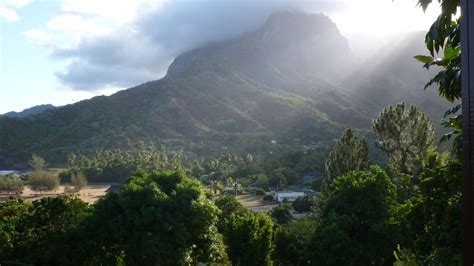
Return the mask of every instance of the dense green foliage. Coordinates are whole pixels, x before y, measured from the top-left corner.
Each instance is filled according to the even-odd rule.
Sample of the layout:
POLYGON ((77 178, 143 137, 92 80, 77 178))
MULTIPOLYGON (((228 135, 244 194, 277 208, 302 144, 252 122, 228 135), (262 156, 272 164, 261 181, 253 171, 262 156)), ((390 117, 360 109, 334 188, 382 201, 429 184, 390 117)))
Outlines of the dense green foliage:
POLYGON ((271 256, 273 248, 273 223, 267 215, 259 213, 247 212, 241 214, 232 214, 226 222, 224 238, 227 246, 227 252, 230 259, 234 265, 271 265, 272 263, 271 256))
POLYGON ((164 172, 157 174, 150 174, 140 173, 125 182, 118 193, 109 194, 95 204, 92 214, 86 225, 87 236, 91 240, 89 252, 93 252, 90 257, 99 261, 105 259, 112 261, 121 257, 127 265, 154 265, 159 264, 163 265, 203 262, 218 262, 223 260, 223 252, 222 237, 217 231, 216 224, 219 211, 212 201, 207 197, 203 188, 197 181, 190 179, 178 172, 164 172))
POLYGON ((421 174, 418 181, 413 185, 417 187, 413 193, 413 197, 406 201, 404 208, 406 212, 405 219, 404 231, 408 239, 404 248, 408 248, 415 254, 419 264, 444 265, 461 265, 461 260, 460 255, 461 243, 461 166, 458 161, 454 161, 445 166, 439 166, 432 169, 428 169, 421 174))
POLYGON ((291 214, 291 209, 290 205, 286 204, 280 204, 272 209, 270 212, 270 215, 278 225, 288 224, 293 218, 291 214))
POLYGON ((31 203, 13 198, 0 203, 0 233, 1 237, 0 250, 0 261, 7 261, 25 263, 29 263, 37 265, 59 265, 72 264, 75 258, 77 263, 85 259, 84 258, 74 257, 75 247, 84 243, 76 243, 77 240, 68 237, 69 234, 76 229, 82 220, 87 216, 89 212, 87 204, 78 199, 67 196, 59 196, 54 198, 45 198, 31 203))
POLYGON ((307 218, 302 218, 300 219, 294 220, 287 225, 278 227, 275 232, 274 243, 275 247, 274 258, 276 264, 281 265, 303 265, 308 264, 309 259, 308 256, 312 248, 311 241, 316 225, 315 221, 307 218))
POLYGON ((355 133, 354 130, 349 128, 350 129, 346 129, 329 155, 329 159, 326 162, 326 176, 330 180, 347 173, 351 171, 364 170, 368 169, 370 163, 369 160, 368 147, 367 143, 364 139, 360 139, 355 133))
POLYGON ((373 166, 368 171, 360 172, 353 172, 335 179, 331 184, 331 193, 322 207, 319 219, 311 245, 311 251, 310 260, 313 265, 375 265, 387 264, 393 261, 393 252, 396 248, 397 242, 400 237, 398 229, 398 208, 396 187, 384 171, 378 167, 373 166))
POLYGON ((292 202, 292 206, 294 210, 301 213, 308 212, 312 211, 312 209, 315 205, 316 204, 315 199, 313 196, 303 196, 305 197, 300 197, 296 199, 296 200, 292 202))
POLYGON ((431 119, 416 106, 407 107, 403 102, 396 105, 385 108, 378 118, 374 122, 373 129, 375 134, 378 138, 381 149, 385 151, 389 156, 391 164, 398 169, 404 174, 417 174, 425 166, 430 148, 432 148, 434 137, 434 127, 431 119))
POLYGON ((7 261, 45 265, 107 265, 124 263, 128 265, 142 264, 147 265, 161 264, 168 265, 202 262, 224 262, 226 258, 222 237, 217 231, 216 224, 219 210, 208 197, 199 182, 190 179, 178 172, 165 172, 157 174, 138 174, 123 185, 118 193, 109 193, 91 208, 81 200, 68 196, 62 196, 41 199, 32 203, 12 198, 0 204, 0 261, 7 261))

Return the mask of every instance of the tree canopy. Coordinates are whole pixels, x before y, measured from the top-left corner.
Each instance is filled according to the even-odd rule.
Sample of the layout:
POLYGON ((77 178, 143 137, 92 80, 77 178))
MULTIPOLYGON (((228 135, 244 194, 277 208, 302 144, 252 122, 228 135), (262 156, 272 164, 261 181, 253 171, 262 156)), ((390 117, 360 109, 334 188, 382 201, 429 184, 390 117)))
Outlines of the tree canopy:
POLYGON ((87 224, 87 231, 91 240, 93 258, 99 259, 103 257, 116 258, 122 258, 126 264, 139 264, 143 265, 192 263, 201 262, 219 262, 223 259, 224 249, 221 236, 217 231, 216 224, 219 211, 215 205, 207 196, 204 189, 198 181, 190 179, 179 172, 163 172, 153 174, 139 173, 125 182, 118 193, 110 193, 96 203, 92 214, 87 224))
POLYGON ((425 166, 429 149, 432 147, 434 139, 434 127, 430 118, 421 111, 418 107, 414 106, 407 107, 403 102, 394 106, 387 106, 373 124, 373 130, 379 141, 379 147, 389 155, 391 164, 405 174, 416 174, 425 166))
POLYGON ((329 155, 329 158, 326 162, 325 166, 327 178, 330 180, 347 173, 351 171, 364 170, 369 167, 368 147, 366 141, 357 136, 353 129, 350 128, 345 130, 332 150, 329 155))

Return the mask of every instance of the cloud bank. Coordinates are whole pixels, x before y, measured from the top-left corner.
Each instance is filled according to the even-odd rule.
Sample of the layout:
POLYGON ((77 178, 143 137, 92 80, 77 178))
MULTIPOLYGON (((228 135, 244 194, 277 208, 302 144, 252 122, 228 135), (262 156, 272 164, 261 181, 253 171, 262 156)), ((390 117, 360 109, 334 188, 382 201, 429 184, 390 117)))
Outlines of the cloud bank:
POLYGON ((53 58, 66 61, 68 66, 55 73, 61 84, 76 91, 96 92, 106 89, 122 89, 163 77, 169 65, 175 57, 188 50, 216 41, 228 39, 258 28, 272 13, 286 9, 293 9, 329 15, 343 31, 348 28, 363 32, 370 31, 383 33, 390 32, 420 24, 422 28, 427 28, 432 18, 427 16, 427 23, 421 25, 419 18, 423 16, 421 9, 415 7, 417 1, 364 0, 174 0, 65 0, 60 7, 60 13, 54 17, 43 27, 34 28, 24 33, 26 37, 48 47, 53 58))
MULTIPOLYGON (((113 88, 125 88, 163 77, 169 65, 175 57, 186 51, 212 42, 231 38, 256 29, 264 22, 271 13, 288 8, 305 9, 313 7, 319 10, 329 10, 336 5, 320 1, 300 2, 272 0, 216 0, 196 1, 174 0, 149 5, 144 9, 139 6, 128 6, 128 10, 136 8, 134 14, 125 14, 126 8, 122 14, 105 14, 109 9, 99 7, 96 11, 93 7, 68 5, 63 14, 49 21, 48 30, 62 30, 70 33, 76 31, 76 43, 63 47, 55 46, 52 52, 52 58, 67 60, 69 63, 65 69, 55 74, 62 84, 75 90, 88 91, 96 91, 113 88), (125 19, 115 24, 115 28, 107 28, 107 19, 125 19), (89 29, 81 33, 84 28, 89 29), (95 35, 93 29, 97 30, 95 35)), ((37 30, 29 34, 46 40, 49 36, 37 30)), ((142 5, 148 4, 142 0, 142 5)))

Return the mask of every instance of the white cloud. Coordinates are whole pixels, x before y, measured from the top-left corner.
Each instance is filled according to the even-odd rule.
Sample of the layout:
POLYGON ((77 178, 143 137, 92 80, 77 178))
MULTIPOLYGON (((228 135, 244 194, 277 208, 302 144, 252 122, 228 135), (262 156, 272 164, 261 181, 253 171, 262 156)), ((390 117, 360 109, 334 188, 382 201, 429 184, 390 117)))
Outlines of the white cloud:
POLYGON ((0 18, 2 18, 8 22, 15 22, 20 20, 20 18, 16 11, 16 10, 25 6, 32 2, 32 0, 0 0, 0 18))
POLYGON ((40 29, 34 28, 24 33, 23 33, 25 37, 29 39, 37 42, 43 44, 47 43, 53 40, 53 35, 52 35, 45 31, 40 29))
POLYGON ((125 23, 133 21, 139 13, 152 11, 158 8, 162 5, 162 1, 158 0, 153 1, 141 0, 99 0, 101 1, 93 0, 67 0, 62 4, 61 8, 64 12, 77 13, 77 14, 94 16, 112 19, 119 23, 125 23))
POLYGON ((64 14, 53 18, 47 23, 47 29, 55 31, 61 33, 61 34, 70 36, 74 38, 79 38, 85 36, 98 35, 102 35, 111 32, 115 28, 112 24, 102 20, 102 18, 87 18, 83 16, 79 15, 71 14, 64 14))
POLYGON ((7 5, 12 7, 21 8, 31 3, 33 1, 31 0, 8 0, 7 3, 7 5))
POLYGON ((20 19, 15 10, 11 9, 12 8, 4 7, 0 6, 0 17, 1 17, 8 22, 12 22, 19 21, 20 19))

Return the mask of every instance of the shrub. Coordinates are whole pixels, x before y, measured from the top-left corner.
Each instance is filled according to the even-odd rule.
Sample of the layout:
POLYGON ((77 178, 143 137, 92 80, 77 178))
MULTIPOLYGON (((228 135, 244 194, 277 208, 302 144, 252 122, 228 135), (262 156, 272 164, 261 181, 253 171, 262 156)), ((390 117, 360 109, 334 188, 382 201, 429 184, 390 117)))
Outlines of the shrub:
POLYGON ((284 224, 288 224, 293 218, 290 212, 290 206, 286 204, 280 204, 271 210, 270 213, 271 217, 279 224, 281 225, 284 224))
POLYGON ((0 192, 12 193, 16 193, 18 194, 22 192, 24 187, 23 181, 17 176, 12 174, 9 175, 1 176, 0 177, 0 192))
POLYGON ((255 194, 259 196, 263 196, 267 194, 266 193, 265 190, 264 190, 260 188, 256 188, 258 189, 255 189, 255 194))
POLYGON ((261 198, 265 201, 273 201, 273 196, 269 194, 265 195, 261 198))
POLYGON ((59 177, 55 174, 50 172, 44 171, 34 171, 36 172, 31 172, 28 174, 28 178, 27 183, 31 188, 32 190, 37 191, 50 191, 54 190, 59 187, 60 182, 59 181, 59 177))
POLYGON ((80 172, 79 172, 71 175, 71 184, 74 188, 76 191, 80 191, 82 188, 88 184, 88 181, 84 174, 80 172))
POLYGON ((293 207, 295 211, 302 213, 311 211, 311 208, 315 205, 314 198, 310 196, 303 196, 305 197, 301 197, 297 198, 293 203, 292 201, 292 207, 293 207))

